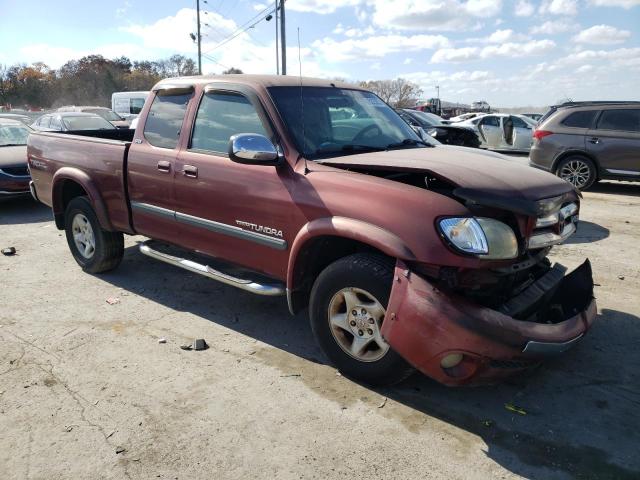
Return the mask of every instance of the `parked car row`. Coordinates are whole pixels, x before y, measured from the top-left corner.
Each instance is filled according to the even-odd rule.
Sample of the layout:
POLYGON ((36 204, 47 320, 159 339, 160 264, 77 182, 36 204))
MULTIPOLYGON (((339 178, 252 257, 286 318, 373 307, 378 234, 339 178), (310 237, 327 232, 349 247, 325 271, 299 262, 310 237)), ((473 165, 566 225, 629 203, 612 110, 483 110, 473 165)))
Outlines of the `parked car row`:
POLYGON ((114 125, 100 116, 94 113, 78 112, 73 111, 71 112, 61 112, 46 114, 38 118, 31 126, 34 130, 43 131, 60 131, 64 132, 69 131, 94 130, 113 130, 117 128, 114 125))

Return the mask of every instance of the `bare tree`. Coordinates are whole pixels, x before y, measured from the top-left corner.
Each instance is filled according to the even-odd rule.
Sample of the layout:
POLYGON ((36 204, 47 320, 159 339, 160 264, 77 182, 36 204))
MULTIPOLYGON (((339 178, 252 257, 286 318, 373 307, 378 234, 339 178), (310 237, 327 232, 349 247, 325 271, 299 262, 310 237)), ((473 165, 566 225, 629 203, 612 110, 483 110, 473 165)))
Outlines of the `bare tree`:
POLYGON ((416 104, 418 98, 422 92, 419 86, 403 78, 399 78, 394 80, 382 80, 366 81, 360 82, 360 86, 374 92, 383 100, 387 103, 396 108, 404 108, 412 106, 416 104))

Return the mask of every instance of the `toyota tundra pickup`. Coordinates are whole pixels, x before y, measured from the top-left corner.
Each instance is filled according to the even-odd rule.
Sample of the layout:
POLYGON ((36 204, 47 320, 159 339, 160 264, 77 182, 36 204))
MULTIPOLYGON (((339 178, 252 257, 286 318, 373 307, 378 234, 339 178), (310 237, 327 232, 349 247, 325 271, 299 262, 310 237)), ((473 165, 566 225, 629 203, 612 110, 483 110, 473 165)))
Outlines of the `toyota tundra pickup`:
POLYGON ((57 228, 65 230, 70 251, 84 272, 97 273, 116 268, 124 254, 123 234, 148 237, 140 247, 142 254, 258 295, 285 295, 292 315, 308 307, 312 331, 328 358, 347 376, 373 385, 399 382, 416 369, 446 385, 488 384, 532 367, 578 343, 597 316, 589 260, 572 272, 546 259, 550 249, 576 232, 581 198, 572 185, 548 173, 513 163, 496 154, 423 141, 390 107, 371 92, 329 80, 275 76, 228 75, 168 79, 155 85, 146 101, 135 132, 121 130, 31 134, 27 145, 33 196, 52 208, 57 228))

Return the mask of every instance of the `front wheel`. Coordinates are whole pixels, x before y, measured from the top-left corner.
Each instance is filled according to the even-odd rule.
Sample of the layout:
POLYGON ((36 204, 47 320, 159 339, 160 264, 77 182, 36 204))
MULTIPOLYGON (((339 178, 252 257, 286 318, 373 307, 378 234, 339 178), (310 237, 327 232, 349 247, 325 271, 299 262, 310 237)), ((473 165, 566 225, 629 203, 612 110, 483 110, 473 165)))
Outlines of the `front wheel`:
POLYGON ((581 156, 571 156, 559 162, 556 173, 559 177, 567 181, 580 190, 585 190, 594 184, 597 178, 596 168, 593 162, 588 158, 581 156))
POLYGON ((345 257, 329 265, 318 277, 311 292, 310 311, 311 326, 317 341, 325 353, 344 375, 373 385, 388 385, 400 382, 409 376, 413 370, 385 341, 380 332, 390 294, 393 276, 393 261, 379 255, 362 253, 345 257))
POLYGON ((65 228, 67 241, 72 254, 77 262, 85 272, 98 273, 114 269, 119 265, 124 253, 124 241, 123 234, 119 232, 110 232, 102 229, 92 206, 87 197, 75 197, 70 201, 65 211, 65 228))

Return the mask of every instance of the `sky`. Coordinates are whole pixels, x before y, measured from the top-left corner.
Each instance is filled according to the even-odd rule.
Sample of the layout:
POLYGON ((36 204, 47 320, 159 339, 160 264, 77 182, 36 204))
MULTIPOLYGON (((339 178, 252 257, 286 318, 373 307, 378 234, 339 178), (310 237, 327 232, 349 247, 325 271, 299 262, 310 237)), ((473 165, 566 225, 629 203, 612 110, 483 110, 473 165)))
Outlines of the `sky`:
MULTIPOLYGON (((568 98, 575 100, 640 100, 640 0, 286 0, 287 63, 289 75, 298 75, 301 57, 302 75, 344 79, 348 81, 405 78, 422 87, 422 98, 436 97, 436 86, 440 86, 440 96, 447 101, 469 103, 483 99, 496 106, 543 106, 568 98), (298 28, 301 48, 297 47, 298 28)), ((0 64, 43 62, 53 68, 88 54, 101 54, 110 59, 124 55, 132 60, 165 58, 176 53, 197 59, 197 47, 188 35, 196 30, 195 0, 114 0, 108 1, 66 0, 48 1, 0 0, 0 64)), ((203 73, 216 73, 233 66, 247 73, 276 73, 275 22, 264 19, 274 8, 272 0, 202 0, 203 73)))

